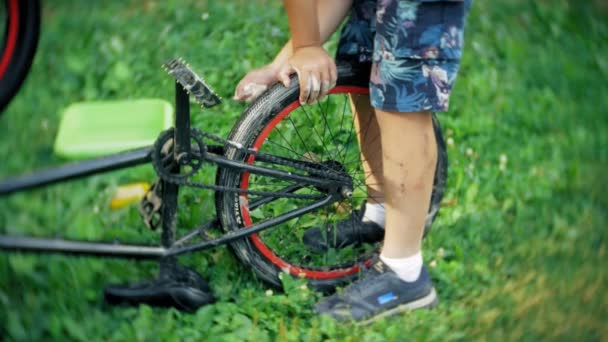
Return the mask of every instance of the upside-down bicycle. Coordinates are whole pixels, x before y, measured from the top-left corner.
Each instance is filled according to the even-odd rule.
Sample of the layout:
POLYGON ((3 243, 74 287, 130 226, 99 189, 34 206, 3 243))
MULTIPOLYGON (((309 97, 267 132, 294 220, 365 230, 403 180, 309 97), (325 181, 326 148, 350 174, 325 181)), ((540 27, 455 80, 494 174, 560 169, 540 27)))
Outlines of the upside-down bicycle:
MULTIPOLYGON (((273 286, 281 287, 280 272, 304 278, 316 289, 330 290, 357 277, 362 267, 369 266, 380 244, 365 244, 332 249, 322 252, 309 250, 302 242, 302 234, 310 227, 328 227, 351 215, 366 199, 365 178, 357 138, 357 133, 351 108, 368 93, 369 68, 339 65, 337 84, 325 99, 311 106, 300 105, 298 82, 292 82, 288 89, 277 83, 244 111, 226 139, 190 126, 190 96, 205 109, 220 104, 219 98, 192 69, 181 60, 171 60, 164 65, 170 75, 177 80, 175 91, 175 127, 161 133, 154 145, 110 156, 69 164, 23 176, 0 180, 0 197, 27 190, 87 176, 147 163, 152 164, 159 177, 139 206, 146 226, 160 231, 160 246, 9 236, 0 236, 0 248, 7 250, 68 253, 73 254, 159 260, 160 272, 158 279, 133 285, 106 287, 105 294, 109 302, 146 303, 154 305, 171 306, 190 311, 212 301, 213 297, 204 281, 194 270, 181 266, 178 262, 179 256, 228 243, 241 261, 252 268, 257 276, 273 286), (184 187, 215 190, 216 218, 189 230, 176 226, 179 190, 184 187), (215 184, 201 182, 199 174, 206 164, 218 165, 215 184)), ((427 230, 437 214, 445 185, 447 166, 447 156, 440 128, 434 119, 439 154, 430 208, 427 221, 427 230)))

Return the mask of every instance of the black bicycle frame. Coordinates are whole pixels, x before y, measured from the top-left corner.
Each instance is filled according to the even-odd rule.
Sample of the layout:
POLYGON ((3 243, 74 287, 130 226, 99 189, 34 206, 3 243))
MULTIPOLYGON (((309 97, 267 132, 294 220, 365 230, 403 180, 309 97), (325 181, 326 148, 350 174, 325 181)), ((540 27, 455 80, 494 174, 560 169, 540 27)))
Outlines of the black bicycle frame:
MULTIPOLYGON (((209 248, 234 241, 269 228, 333 203, 341 196, 338 191, 330 191, 325 195, 319 195, 318 200, 312 204, 296 209, 274 218, 223 235, 217 238, 209 239, 204 232, 218 224, 216 218, 194 229, 175 242, 175 217, 178 203, 179 185, 163 182, 161 216, 162 228, 160 246, 141 245, 101 242, 91 242, 57 239, 49 239, 0 235, 0 249, 37 252, 55 252, 84 255, 133 258, 138 259, 161 259, 161 272, 164 267, 174 267, 176 256, 209 248), (200 236, 204 241, 188 245, 189 241, 200 236)), ((48 185, 143 164, 150 163, 153 148, 151 146, 109 156, 65 165, 24 176, 10 178, 0 181, 0 197, 48 185)), ((210 145, 203 159, 224 168, 229 168, 295 182, 295 184, 287 187, 274 194, 253 200, 249 205, 250 210, 280 198, 281 193, 292 193, 306 186, 312 186, 329 189, 336 188, 336 180, 287 172, 281 170, 253 165, 224 158, 224 146, 210 145)), ((174 159, 179 161, 179 156, 191 153, 189 96, 178 82, 175 90, 176 96, 175 100, 176 106, 173 152, 174 159)), ((180 167, 177 163, 173 171, 178 174, 180 167)), ((211 93, 211 89, 204 89, 211 93)))

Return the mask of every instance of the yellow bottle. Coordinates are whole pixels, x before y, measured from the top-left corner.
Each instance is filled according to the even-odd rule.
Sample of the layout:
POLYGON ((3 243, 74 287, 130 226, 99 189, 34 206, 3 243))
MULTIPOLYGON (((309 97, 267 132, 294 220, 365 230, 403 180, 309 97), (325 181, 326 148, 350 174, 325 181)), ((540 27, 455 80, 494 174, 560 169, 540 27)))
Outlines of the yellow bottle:
POLYGON ((132 203, 140 201, 144 196, 151 186, 145 182, 137 182, 119 186, 117 190, 110 203, 110 208, 115 210, 123 208, 132 203))

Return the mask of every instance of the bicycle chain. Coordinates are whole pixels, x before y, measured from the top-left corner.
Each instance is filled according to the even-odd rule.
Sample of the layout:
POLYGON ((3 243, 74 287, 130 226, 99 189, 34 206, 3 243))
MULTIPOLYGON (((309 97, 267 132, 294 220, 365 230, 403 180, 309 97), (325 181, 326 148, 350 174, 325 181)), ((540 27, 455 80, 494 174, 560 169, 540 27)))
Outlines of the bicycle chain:
MULTIPOLYGON (((155 170, 162 180, 177 185, 224 192, 233 192, 252 195, 263 196, 276 196, 305 199, 318 199, 319 195, 311 195, 273 192, 244 189, 196 182, 186 179, 178 174, 174 174, 166 171, 162 164, 162 151, 166 141, 164 139, 165 135, 173 135, 173 129, 169 129, 161 134, 154 144, 154 148, 152 154, 152 163, 155 170)), ((349 181, 348 177, 343 176, 332 170, 325 171, 313 168, 303 163, 287 160, 259 152, 253 149, 247 148, 240 144, 203 131, 197 128, 191 128, 191 133, 197 138, 202 140, 206 138, 222 144, 225 148, 228 147, 248 155, 261 156, 270 162, 285 166, 293 167, 327 179, 334 179, 338 181, 349 181)), ((191 158, 199 158, 204 159, 205 150, 201 154, 199 150, 199 155, 192 155, 191 158)), ((187 178, 191 179, 194 174, 187 178)))

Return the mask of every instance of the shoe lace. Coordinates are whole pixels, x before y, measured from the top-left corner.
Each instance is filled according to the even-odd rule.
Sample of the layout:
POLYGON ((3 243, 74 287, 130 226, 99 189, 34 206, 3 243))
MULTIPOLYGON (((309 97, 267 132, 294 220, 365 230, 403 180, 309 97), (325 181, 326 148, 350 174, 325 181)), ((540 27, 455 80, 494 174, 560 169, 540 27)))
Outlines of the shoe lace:
POLYGON ((364 268, 362 272, 361 278, 357 281, 353 283, 345 289, 345 294, 359 294, 363 292, 363 290, 369 289, 369 287, 376 284, 378 276, 386 272, 386 265, 375 255, 371 268, 364 268))

